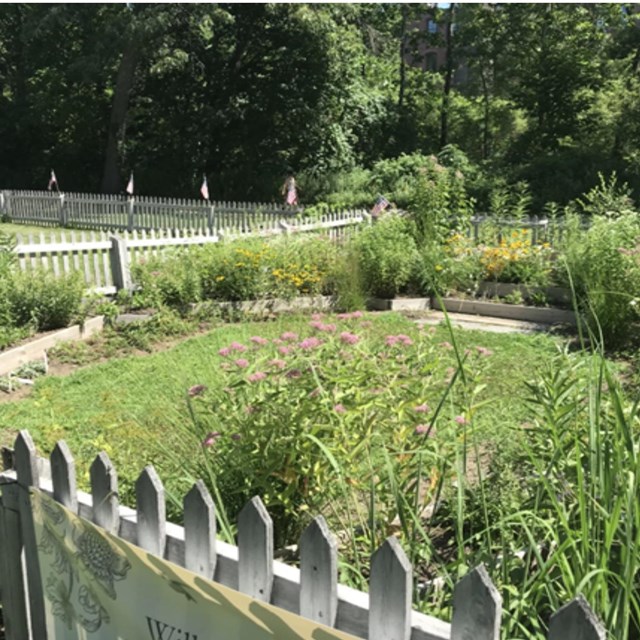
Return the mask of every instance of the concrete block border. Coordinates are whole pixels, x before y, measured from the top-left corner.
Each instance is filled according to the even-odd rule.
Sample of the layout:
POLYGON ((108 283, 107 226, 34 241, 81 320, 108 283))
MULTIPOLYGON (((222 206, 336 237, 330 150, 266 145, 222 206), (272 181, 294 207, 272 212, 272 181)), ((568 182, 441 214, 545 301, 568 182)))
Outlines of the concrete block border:
POLYGON ((432 305, 434 309, 457 313, 464 313, 484 316, 504 318, 536 323, 577 325, 576 315, 573 311, 560 309, 506 304, 454 298, 444 298, 441 305, 437 298, 432 298, 432 305))
POLYGON ((372 298, 367 301, 367 308, 370 310, 384 311, 388 310, 397 311, 422 311, 431 309, 431 302, 430 298, 396 298, 392 299, 376 298, 372 298))

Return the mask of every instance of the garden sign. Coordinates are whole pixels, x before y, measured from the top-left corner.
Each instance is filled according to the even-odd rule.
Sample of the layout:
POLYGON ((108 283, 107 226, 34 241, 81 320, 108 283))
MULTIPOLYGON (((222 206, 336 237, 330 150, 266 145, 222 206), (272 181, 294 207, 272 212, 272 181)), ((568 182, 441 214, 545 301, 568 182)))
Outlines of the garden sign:
POLYGON ((277 640, 355 640, 351 635, 328 628, 230 589, 157 557, 109 533, 71 512, 40 491, 33 489, 31 494, 39 559, 44 591, 48 635, 50 639, 87 638, 98 640, 277 640))

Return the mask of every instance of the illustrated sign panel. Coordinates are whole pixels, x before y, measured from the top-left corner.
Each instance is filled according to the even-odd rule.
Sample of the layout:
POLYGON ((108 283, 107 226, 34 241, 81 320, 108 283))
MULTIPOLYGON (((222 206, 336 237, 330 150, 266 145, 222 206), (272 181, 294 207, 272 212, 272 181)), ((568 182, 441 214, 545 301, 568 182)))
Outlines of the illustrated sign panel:
POLYGON ((321 625, 273 606, 255 600, 234 590, 198 576, 172 563, 159 558, 111 534, 66 509, 39 490, 31 489, 31 496, 44 592, 48 634, 50 639, 88 638, 100 640, 356 640, 353 636, 321 625))

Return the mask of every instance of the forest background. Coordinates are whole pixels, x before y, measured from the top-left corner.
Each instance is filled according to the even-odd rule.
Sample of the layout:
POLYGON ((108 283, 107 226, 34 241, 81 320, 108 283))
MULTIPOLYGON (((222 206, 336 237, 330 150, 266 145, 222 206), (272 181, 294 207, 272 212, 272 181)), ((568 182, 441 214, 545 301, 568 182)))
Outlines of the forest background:
POLYGON ((0 12, 0 184, 4 188, 45 188, 52 166, 64 190, 121 193, 131 170, 135 170, 136 190, 143 194, 196 197, 203 173, 207 175, 212 199, 269 201, 277 197, 286 171, 295 171, 304 203, 333 199, 357 206, 377 188, 372 176, 408 169, 419 157, 436 154, 443 164, 456 164, 481 209, 502 185, 528 185, 534 210, 551 201, 561 205, 589 189, 601 174, 616 172, 638 195, 640 188, 640 34, 635 4, 450 4, 443 9, 431 4, 2 4, 0 12))

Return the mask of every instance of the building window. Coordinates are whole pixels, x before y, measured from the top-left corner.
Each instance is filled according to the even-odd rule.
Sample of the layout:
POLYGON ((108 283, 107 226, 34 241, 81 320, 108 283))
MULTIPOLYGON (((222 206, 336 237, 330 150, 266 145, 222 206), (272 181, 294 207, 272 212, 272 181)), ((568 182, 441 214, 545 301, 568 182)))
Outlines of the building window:
POLYGON ((425 56, 425 64, 424 68, 426 71, 430 71, 434 72, 437 71, 437 52, 428 52, 425 56))
POLYGON ((436 22, 430 19, 429 19, 427 23, 427 29, 428 33, 432 34, 436 34, 438 30, 436 22))

